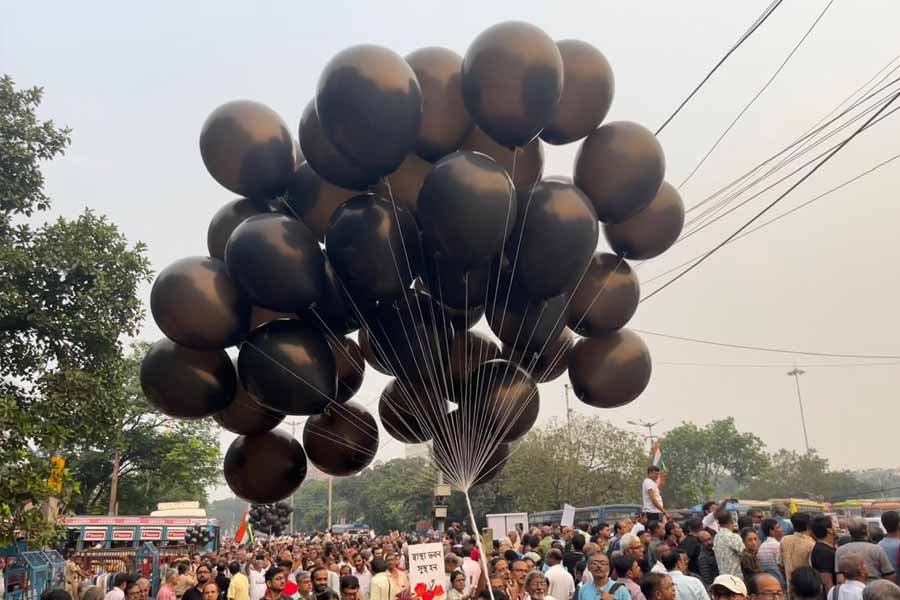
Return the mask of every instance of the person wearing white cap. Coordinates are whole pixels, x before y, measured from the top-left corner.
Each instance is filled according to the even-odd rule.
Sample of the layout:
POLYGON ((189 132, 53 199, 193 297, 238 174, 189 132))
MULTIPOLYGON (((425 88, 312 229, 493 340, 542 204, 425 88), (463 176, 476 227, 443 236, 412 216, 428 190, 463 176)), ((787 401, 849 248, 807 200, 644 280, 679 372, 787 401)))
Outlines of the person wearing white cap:
POLYGON ((739 578, 733 575, 724 574, 716 577, 710 587, 711 594, 714 600, 747 600, 747 588, 744 582, 739 578))

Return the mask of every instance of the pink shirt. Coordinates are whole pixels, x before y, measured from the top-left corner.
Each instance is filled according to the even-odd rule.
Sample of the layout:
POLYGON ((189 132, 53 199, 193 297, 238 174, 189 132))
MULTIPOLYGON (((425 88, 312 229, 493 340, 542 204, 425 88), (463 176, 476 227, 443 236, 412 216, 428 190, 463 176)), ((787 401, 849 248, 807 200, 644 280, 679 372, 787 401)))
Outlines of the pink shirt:
POLYGON ((156 600, 176 600, 176 596, 173 589, 167 584, 163 584, 160 588, 156 596, 156 600))

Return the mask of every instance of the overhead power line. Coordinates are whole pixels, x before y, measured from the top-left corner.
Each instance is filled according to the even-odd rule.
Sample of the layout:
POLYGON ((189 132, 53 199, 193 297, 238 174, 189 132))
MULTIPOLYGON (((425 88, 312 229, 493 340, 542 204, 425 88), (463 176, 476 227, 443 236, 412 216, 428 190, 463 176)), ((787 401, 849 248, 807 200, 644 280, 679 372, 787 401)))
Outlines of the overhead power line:
POLYGON ((780 202, 822 167, 874 121, 893 103, 900 97, 900 92, 897 92, 859 128, 855 131, 816 164, 805 174, 793 184, 789 188, 716 246, 710 250, 694 263, 646 296, 640 301, 643 302, 655 296, 682 278, 701 264, 720 249, 729 243, 780 202))
POLYGON ((900 360, 900 355, 877 355, 853 353, 841 353, 814 351, 808 351, 732 343, 696 338, 640 329, 631 329, 637 333, 681 341, 730 348, 783 354, 839 358, 882 360, 900 360))
POLYGON ((712 76, 737 49, 760 27, 784 0, 775 0, 770 4, 751 26, 726 53, 713 67, 693 90, 678 106, 674 111, 662 124, 654 134, 659 135, 664 129, 684 107, 699 91, 712 76))
POLYGON ((698 163, 688 174, 676 188, 680 189, 687 184, 712 154, 727 135, 744 115, 771 85, 797 52, 833 4, 835 0, 829 0, 812 24, 801 37, 771 76, 734 118, 731 122, 719 136, 698 163))
POLYGON ((778 364, 770 363, 715 363, 684 361, 660 361, 654 360, 652 364, 657 365, 713 368, 763 368, 782 369, 789 368, 843 368, 874 367, 893 366, 900 365, 900 361, 878 362, 834 363, 803 364, 785 363, 778 364))

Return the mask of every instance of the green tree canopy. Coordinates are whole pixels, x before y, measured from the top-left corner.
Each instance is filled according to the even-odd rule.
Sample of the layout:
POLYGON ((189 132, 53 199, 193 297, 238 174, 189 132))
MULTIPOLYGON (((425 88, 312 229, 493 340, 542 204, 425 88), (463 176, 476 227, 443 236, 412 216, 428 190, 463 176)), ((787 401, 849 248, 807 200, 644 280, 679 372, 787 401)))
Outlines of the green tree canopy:
POLYGON ((43 93, 40 88, 17 90, 10 76, 0 77, 0 546, 21 535, 38 546, 52 541, 61 532, 41 516, 37 508, 52 493, 65 502, 76 487, 67 471, 61 491, 51 490, 47 483, 50 472, 50 457, 55 454, 68 458, 70 445, 110 433, 126 398, 121 392, 126 372, 121 339, 137 334, 144 314, 138 295, 139 286, 150 280, 149 265, 143 244, 130 244, 114 225, 89 210, 72 220, 62 219, 34 226, 25 218, 50 208, 40 164, 61 155, 69 143, 69 131, 36 117, 43 93))
POLYGON ((685 422, 666 433, 659 441, 668 472, 667 485, 661 490, 667 507, 686 507, 713 497, 716 485, 723 477, 730 476, 740 485, 761 474, 769 465, 763 441, 751 433, 741 433, 737 429, 732 418, 713 421, 704 427, 685 422))
POLYGON ((782 449, 771 456, 767 467, 756 477, 747 482, 740 492, 742 496, 750 498, 781 498, 800 497, 821 498, 826 500, 841 499, 861 489, 859 480, 848 471, 834 471, 830 469, 829 461, 812 450, 805 454, 782 449))

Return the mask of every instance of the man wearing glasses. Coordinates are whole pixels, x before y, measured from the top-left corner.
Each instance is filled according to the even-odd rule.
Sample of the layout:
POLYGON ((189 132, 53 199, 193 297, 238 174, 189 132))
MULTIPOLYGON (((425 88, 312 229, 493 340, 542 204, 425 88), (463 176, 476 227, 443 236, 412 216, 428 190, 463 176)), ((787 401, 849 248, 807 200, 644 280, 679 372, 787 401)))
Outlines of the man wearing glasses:
POLYGON ((750 578, 746 585, 750 600, 784 600, 785 593, 779 581, 774 576, 764 573, 759 573, 750 578))
MULTIPOLYGON (((604 554, 598 552, 591 557, 588 563, 588 569, 592 576, 593 581, 582 585, 579 589, 577 600, 631 600, 631 595, 626 586, 621 583, 613 582, 610 578, 610 567, 609 558, 604 554)), ((673 596, 667 600, 674 600, 674 591, 673 596)))
POLYGON ((742 580, 732 575, 725 574, 717 576, 710 587, 710 591, 714 600, 747 600, 747 588, 742 580))
POLYGON ((666 574, 652 572, 647 574, 642 578, 640 586, 642 594, 649 600, 676 600, 676 587, 671 578, 666 574))
POLYGON ((203 587, 211 581, 211 574, 212 576, 211 566, 207 563, 202 563, 196 567, 195 576, 197 581, 197 585, 187 590, 183 596, 183 600, 203 600, 203 587))

